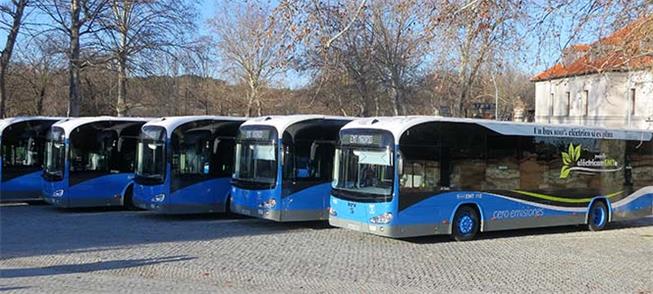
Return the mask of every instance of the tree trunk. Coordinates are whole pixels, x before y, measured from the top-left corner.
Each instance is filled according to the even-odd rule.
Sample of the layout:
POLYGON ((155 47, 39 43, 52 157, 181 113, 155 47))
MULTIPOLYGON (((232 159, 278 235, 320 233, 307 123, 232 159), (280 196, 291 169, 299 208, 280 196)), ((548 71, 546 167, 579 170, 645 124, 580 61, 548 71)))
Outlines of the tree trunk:
POLYGON ((121 53, 119 57, 118 64, 118 93, 116 109, 116 115, 121 118, 127 114, 126 98, 127 88, 127 77, 126 60, 125 56, 121 53))
POLYGON ((249 117, 253 116, 253 110, 255 101, 256 103, 257 97, 257 87, 256 82, 252 81, 248 82, 250 89, 248 94, 247 101, 246 116, 249 117))
POLYGON ((0 119, 4 118, 5 116, 5 102, 7 97, 6 97, 5 76, 5 70, 4 61, 3 64, 0 64, 0 119))
POLYGON ((71 16, 70 39, 69 66, 69 97, 68 116, 80 116, 80 111, 81 98, 80 89, 80 66, 81 68, 80 59, 80 5, 79 0, 71 0, 71 16))
MULTIPOLYGON (((121 117, 127 115, 127 62, 128 62, 127 58, 128 24, 124 23, 121 29, 121 34, 120 45, 118 53, 118 93, 116 109, 116 116, 121 117)), ((125 11, 125 19, 126 17, 126 12, 128 9, 126 6, 125 11)))
POLYGON ((5 117, 5 108, 7 96, 6 91, 6 74, 9 64, 15 43, 22 21, 24 10, 28 3, 28 0, 19 0, 16 4, 16 10, 14 13, 12 26, 7 37, 7 42, 0 56, 0 119, 5 117))
POLYGON ((46 87, 44 83, 39 90, 39 93, 37 103, 36 105, 37 115, 43 115, 43 107, 46 94, 46 87))

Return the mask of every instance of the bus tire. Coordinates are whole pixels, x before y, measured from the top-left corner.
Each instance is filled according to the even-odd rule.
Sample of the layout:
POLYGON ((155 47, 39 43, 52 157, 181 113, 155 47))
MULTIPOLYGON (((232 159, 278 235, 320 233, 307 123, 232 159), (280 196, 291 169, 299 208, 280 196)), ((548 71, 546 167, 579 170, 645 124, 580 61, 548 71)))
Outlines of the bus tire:
POLYGON ((474 239, 479 230, 480 226, 480 218, 478 212, 473 207, 469 206, 461 206, 456 212, 453 219, 452 224, 452 238, 457 241, 466 241, 474 239))
POLYGON ((125 193, 123 197, 123 204, 125 209, 130 210, 139 210, 137 206, 133 203, 133 185, 129 185, 125 191, 125 193))
POLYGON ((232 214, 231 209, 231 196, 232 195, 228 194, 225 201, 225 207, 224 211, 226 215, 232 214))
POLYGON ((589 209, 587 222, 588 224, 588 229, 591 231, 599 231, 605 228, 608 222, 608 210, 606 205, 604 201, 598 200, 593 202, 589 209))

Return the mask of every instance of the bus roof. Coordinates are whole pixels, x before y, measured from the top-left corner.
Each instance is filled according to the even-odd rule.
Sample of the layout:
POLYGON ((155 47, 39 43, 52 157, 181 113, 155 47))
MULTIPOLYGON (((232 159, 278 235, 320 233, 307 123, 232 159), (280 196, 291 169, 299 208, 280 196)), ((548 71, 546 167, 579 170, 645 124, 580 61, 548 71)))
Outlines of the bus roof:
POLYGON ((5 128, 6 128, 14 124, 27 121, 38 120, 46 120, 59 121, 66 118, 60 117, 59 117, 37 116, 21 116, 17 117, 13 117, 7 118, 0 120, 0 135, 1 135, 5 128))
POLYGON ((348 129, 373 129, 386 130, 392 133, 397 144, 403 133, 414 126, 424 123, 435 122, 467 123, 480 125, 500 134, 518 136, 537 136, 560 137, 590 138, 601 139, 630 140, 649 141, 653 138, 653 133, 650 131, 635 129, 613 129, 607 128, 576 125, 549 125, 545 124, 487 120, 479 119, 456 118, 432 116, 399 116, 395 117, 375 117, 358 119, 349 123, 343 127, 343 130, 348 129))
POLYGON ((202 120, 230 121, 239 122, 243 122, 247 120, 247 118, 241 117, 214 116, 213 116, 206 115, 204 116, 180 116, 162 117, 148 122, 142 127, 149 126, 157 126, 162 127, 166 129, 167 137, 169 138, 174 130, 181 125, 190 122, 202 120))
POLYGON ((355 118, 334 116, 318 115, 286 115, 284 116, 264 116, 250 119, 245 122, 240 126, 252 126, 257 125, 270 126, 274 127, 277 131, 279 138, 283 136, 284 131, 293 124, 309 120, 323 119, 334 120, 351 121, 355 118))
POLYGON ((63 129, 65 137, 68 138, 71 132, 78 127, 86 124, 98 122, 113 121, 138 122, 146 122, 152 120, 152 118, 146 118, 124 117, 97 116, 99 117, 86 117, 70 118, 59 121, 51 127, 59 127, 63 129))

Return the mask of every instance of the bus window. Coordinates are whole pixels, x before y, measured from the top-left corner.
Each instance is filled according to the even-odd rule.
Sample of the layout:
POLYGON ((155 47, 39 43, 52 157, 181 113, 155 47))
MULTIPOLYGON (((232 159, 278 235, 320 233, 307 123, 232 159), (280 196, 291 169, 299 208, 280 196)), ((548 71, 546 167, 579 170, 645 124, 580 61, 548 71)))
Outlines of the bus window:
MULTIPOLYGON (((441 151, 442 161, 442 175, 450 174, 450 188, 458 190, 481 190, 485 180, 486 164, 486 154, 485 141, 487 130, 477 125, 467 124, 448 124, 441 128, 442 147, 441 151)), ((447 179, 443 178, 441 182, 445 183, 447 179)))
POLYGON ((250 189, 263 188, 267 189, 272 187, 276 184, 277 168, 277 156, 276 131, 269 129, 249 129, 245 128, 239 133, 239 137, 236 143, 236 150, 234 172, 233 178, 237 185, 250 189))
POLYGON ((440 190, 441 173, 439 152, 438 148, 434 146, 401 146, 402 167, 400 169, 400 185, 401 193, 420 192, 435 192, 440 190))
POLYGON ((487 164, 485 173, 486 177, 483 185, 485 190, 510 190, 520 187, 520 163, 518 155, 519 141, 519 137, 515 136, 505 136, 496 134, 487 136, 487 164))
POLYGON ((38 125, 32 126, 28 121, 11 126, 4 131, 1 154, 2 158, 3 171, 2 176, 3 181, 29 173, 38 171, 40 169, 42 156, 41 153, 43 149, 45 133, 39 130, 38 125))
POLYGON ((642 142, 640 141, 627 141, 626 154, 628 162, 625 173, 629 174, 630 181, 632 184, 634 190, 638 190, 653 183, 653 141, 642 142))
POLYGON ((211 175, 217 177, 231 177, 233 170, 234 160, 235 138, 229 137, 222 137, 215 140, 214 154, 215 159, 211 161, 214 163, 214 167, 211 172, 211 175))
POLYGON ((290 146, 284 145, 284 180, 317 181, 329 181, 332 174, 333 156, 335 149, 335 143, 328 141, 298 140, 290 146))

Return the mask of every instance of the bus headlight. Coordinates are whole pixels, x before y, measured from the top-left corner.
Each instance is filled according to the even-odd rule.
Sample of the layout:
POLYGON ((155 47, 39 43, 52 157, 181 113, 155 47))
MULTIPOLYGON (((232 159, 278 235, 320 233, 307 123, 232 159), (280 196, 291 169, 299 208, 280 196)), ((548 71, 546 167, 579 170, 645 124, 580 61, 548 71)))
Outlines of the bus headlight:
POLYGON ((337 216, 337 214, 336 210, 330 207, 329 209, 328 207, 328 212, 330 216, 335 216, 333 217, 337 216))
POLYGON ((373 217, 370 219, 370 223, 377 224, 387 224, 391 222, 393 217, 393 215, 389 212, 387 212, 378 216, 373 217))
POLYGON ((276 200, 274 199, 269 199, 261 204, 260 207, 262 207, 266 209, 271 209, 276 206, 276 200))
POLYGON ((64 194, 64 190, 62 189, 57 189, 59 190, 55 190, 52 194, 52 197, 58 198, 63 196, 64 194))
POLYGON ((166 195, 162 193, 163 194, 158 194, 156 195, 152 198, 154 202, 163 202, 165 199, 166 195))

